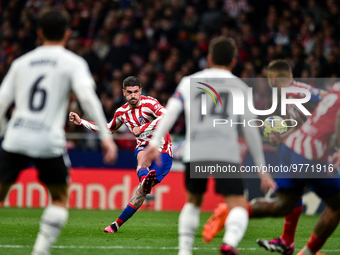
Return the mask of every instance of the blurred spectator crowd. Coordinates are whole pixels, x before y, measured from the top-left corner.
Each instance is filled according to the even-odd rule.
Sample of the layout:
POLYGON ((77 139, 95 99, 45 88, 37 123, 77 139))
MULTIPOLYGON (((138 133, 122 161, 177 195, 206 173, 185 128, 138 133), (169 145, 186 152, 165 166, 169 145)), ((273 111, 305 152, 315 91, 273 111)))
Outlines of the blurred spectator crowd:
MULTIPOLYGON (((220 35, 232 37, 238 46, 238 64, 233 71, 235 75, 244 78, 266 77, 266 67, 269 62, 282 57, 290 62, 295 77, 340 77, 340 2, 336 0, 183 0, 121 0, 0 0, 0 81, 2 80, 13 60, 19 56, 41 44, 36 35, 38 12, 45 7, 50 6, 67 10, 71 16, 72 36, 67 45, 68 49, 84 57, 88 63, 97 85, 97 92, 101 100, 108 120, 112 118, 114 111, 125 102, 121 91, 123 78, 134 74, 140 78, 144 86, 144 94, 157 98, 164 106, 182 77, 205 68, 209 41, 214 37, 220 35)), ((265 85, 254 88, 255 108, 260 109, 269 109, 271 104, 269 87, 265 85)), ((179 124, 172 132, 181 132, 183 124, 179 124)), ((70 110, 77 110, 77 104, 70 102, 70 110)))

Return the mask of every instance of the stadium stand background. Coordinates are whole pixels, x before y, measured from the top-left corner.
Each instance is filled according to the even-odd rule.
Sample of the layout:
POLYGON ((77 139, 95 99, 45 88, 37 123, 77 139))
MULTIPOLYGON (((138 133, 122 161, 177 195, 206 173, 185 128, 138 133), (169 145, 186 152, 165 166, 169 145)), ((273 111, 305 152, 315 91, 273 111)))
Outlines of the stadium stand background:
MULTIPOLYGON (((40 10, 48 6, 67 9, 72 18, 71 24, 73 31, 72 37, 67 45, 68 49, 84 57, 88 63, 97 85, 97 93, 101 100, 108 122, 112 117, 114 111, 125 102, 121 90, 122 80, 130 75, 137 75, 142 81, 144 94, 156 97, 164 106, 182 77, 205 68, 209 41, 215 36, 222 35, 234 38, 238 47, 238 63, 233 73, 242 78, 266 78, 266 65, 272 60, 283 57, 292 65, 294 77, 340 77, 340 13, 339 2, 332 0, 323 1, 317 0, 207 0, 130 1, 94 0, 1 0, 0 5, 1 24, 0 39, 0 81, 2 80, 13 60, 42 43, 36 38, 37 16, 40 10)), ((66 129, 69 134, 68 149, 98 150, 98 143, 90 137, 96 136, 75 125, 68 123, 66 129)), ((269 109, 271 104, 271 93, 268 86, 259 86, 254 88, 255 109, 269 109)), ((121 148, 131 150, 134 146, 134 138, 129 132, 125 133, 123 129, 117 138, 121 148)), ((185 127, 182 117, 172 130, 172 134, 183 135, 185 127)), ((73 95, 68 109, 83 115, 73 95)), ((5 125, 0 122, 0 130, 5 125)))

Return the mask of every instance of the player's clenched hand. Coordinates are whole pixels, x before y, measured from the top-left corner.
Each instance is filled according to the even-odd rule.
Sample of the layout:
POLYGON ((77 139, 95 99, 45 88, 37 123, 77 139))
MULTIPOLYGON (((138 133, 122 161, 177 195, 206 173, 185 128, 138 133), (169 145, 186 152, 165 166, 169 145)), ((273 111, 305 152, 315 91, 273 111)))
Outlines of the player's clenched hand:
POLYGON ((71 112, 69 114, 69 121, 72 122, 77 125, 80 125, 81 121, 81 119, 77 113, 71 112))
POLYGON ((155 160, 157 165, 160 166, 162 165, 160 152, 159 152, 158 148, 152 145, 148 145, 146 148, 145 152, 139 163, 141 166, 142 167, 147 168, 145 167, 149 167, 150 163, 151 162, 155 160))
POLYGON ((261 190, 265 193, 266 193, 270 190, 274 190, 273 191, 277 188, 277 186, 274 180, 270 177, 271 178, 265 177, 263 178, 261 178, 261 190))
POLYGON ((273 132, 268 135, 269 141, 272 144, 270 145, 277 146, 282 142, 280 134, 276 132, 273 132))
POLYGON ((117 146, 114 142, 111 137, 107 138, 106 138, 101 141, 101 145, 103 152, 104 158, 104 162, 109 164, 113 164, 116 160, 118 156, 118 150, 117 146))
POLYGON ((140 127, 134 127, 132 131, 132 132, 136 138, 137 137, 141 134, 141 132, 140 127))

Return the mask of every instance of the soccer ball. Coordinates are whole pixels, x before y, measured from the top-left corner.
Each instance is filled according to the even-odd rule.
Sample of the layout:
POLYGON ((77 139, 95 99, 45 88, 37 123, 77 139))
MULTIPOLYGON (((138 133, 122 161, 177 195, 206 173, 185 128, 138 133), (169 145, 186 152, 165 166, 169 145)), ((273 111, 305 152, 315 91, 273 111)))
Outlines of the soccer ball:
POLYGON ((287 125, 285 121, 279 116, 271 116, 266 119, 265 118, 264 124, 262 128, 263 134, 266 139, 269 139, 269 134, 273 132, 276 132, 280 134, 283 134, 287 132, 287 125))

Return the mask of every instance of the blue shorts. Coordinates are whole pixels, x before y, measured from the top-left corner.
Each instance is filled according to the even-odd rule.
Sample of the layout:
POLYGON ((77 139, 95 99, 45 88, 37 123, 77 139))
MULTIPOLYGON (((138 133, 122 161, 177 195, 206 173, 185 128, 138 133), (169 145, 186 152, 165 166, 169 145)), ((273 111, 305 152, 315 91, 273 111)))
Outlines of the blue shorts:
MULTIPOLYGON (((149 168, 149 170, 155 170, 157 174, 156 179, 159 182, 161 182, 164 177, 168 174, 172 166, 172 158, 169 154, 165 153, 161 153, 162 166, 160 168, 155 162, 155 161, 152 162, 149 168)), ((137 160, 137 155, 141 150, 145 150, 145 147, 139 147, 135 149, 134 155, 137 160)))
MULTIPOLYGON (((334 196, 340 192, 340 179, 335 177, 333 178, 291 178, 280 178, 276 179, 277 184, 279 189, 286 189, 293 190, 294 192, 302 195, 305 187, 306 186, 310 187, 320 198, 326 198, 334 196)), ((288 166, 292 164, 308 164, 310 168, 313 164, 314 166, 317 164, 327 165, 327 162, 318 160, 313 161, 309 160, 293 151, 285 145, 282 145, 279 158, 280 158, 280 163, 284 166, 288 166)), ((303 169, 301 174, 305 173, 303 169)))

